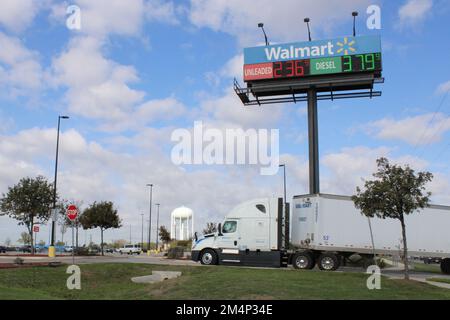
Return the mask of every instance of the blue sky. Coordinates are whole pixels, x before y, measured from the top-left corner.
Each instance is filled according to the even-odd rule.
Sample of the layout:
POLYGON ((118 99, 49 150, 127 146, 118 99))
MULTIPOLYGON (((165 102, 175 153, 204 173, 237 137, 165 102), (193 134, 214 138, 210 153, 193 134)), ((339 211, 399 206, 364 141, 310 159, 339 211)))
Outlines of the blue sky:
MULTIPOLYGON (((128 238, 130 224, 136 241, 140 238, 140 213, 148 210, 146 183, 155 183, 155 201, 161 203, 162 223, 167 225, 169 213, 178 206, 185 205, 194 208, 198 231, 208 221, 218 221, 235 205, 252 197, 281 195, 281 176, 263 177, 256 166, 176 166, 170 161, 171 133, 176 128, 192 128, 195 120, 202 120, 207 126, 217 128, 271 128, 280 130, 280 161, 287 164, 289 196, 307 192, 307 122, 304 103, 244 108, 231 90, 234 76, 242 83, 242 52, 244 47, 262 44, 263 38, 256 24, 263 21, 271 43, 307 40, 303 17, 310 16, 313 39, 332 38, 351 34, 351 11, 358 10, 357 34, 381 34, 383 47, 383 74, 386 83, 377 87, 384 92, 381 98, 319 102, 319 119, 322 192, 348 194, 375 169, 375 158, 384 155, 401 164, 407 163, 419 170, 431 170, 436 176, 431 187, 434 202, 450 204, 450 144, 450 96, 450 44, 448 40, 450 5, 444 0, 365 1, 347 0, 337 1, 285 0, 276 5, 271 1, 182 1, 142 0, 128 1, 44 0, 1 1, 0 9, 0 194, 22 177, 42 174, 53 180, 55 128, 58 114, 68 114, 72 119, 62 122, 61 161, 58 189, 63 198, 82 200, 84 206, 96 200, 111 200, 116 203, 124 223, 124 229, 106 232, 106 240, 128 238), (68 30, 65 10, 72 3, 81 8, 81 30, 68 30), (372 4, 381 6, 381 30, 368 30, 366 8, 372 4)), ((0 243, 9 237, 14 243, 23 229, 8 217, 0 217, 0 243)), ((40 238, 47 241, 48 229, 43 227, 40 238)), ((96 240, 99 232, 90 232, 96 240)))

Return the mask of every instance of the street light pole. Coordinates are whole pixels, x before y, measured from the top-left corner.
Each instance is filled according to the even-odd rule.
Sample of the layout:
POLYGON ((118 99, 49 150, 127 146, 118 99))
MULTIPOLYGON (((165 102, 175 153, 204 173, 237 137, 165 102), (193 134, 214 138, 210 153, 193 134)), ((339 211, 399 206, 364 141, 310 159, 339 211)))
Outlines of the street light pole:
POLYGON ((158 206, 157 207, 157 222, 156 239, 156 250, 160 249, 159 248, 159 229, 158 231, 159 227, 159 212, 160 204, 158 203, 154 205, 158 206))
POLYGON ((144 236, 144 215, 142 212, 141 217, 141 221, 142 219, 141 226, 142 230, 141 231, 141 251, 142 251, 144 236))
POLYGON ((51 232, 51 243, 49 248, 48 255, 50 257, 55 257, 55 249, 54 245, 55 241, 55 221, 54 217, 56 209, 56 205, 57 185, 57 175, 58 165, 59 145, 60 127, 60 123, 61 119, 69 119, 69 117, 67 116, 58 116, 57 136, 56 151, 56 156, 55 167, 54 176, 53 197, 53 212, 51 232))
POLYGON ((280 166, 279 164, 279 167, 283 167, 283 171, 284 181, 283 186, 284 184, 284 201, 285 213, 286 211, 286 203, 287 205, 286 198, 286 169, 285 171, 286 167, 285 164, 281 164, 280 166))
POLYGON ((148 240, 147 251, 147 255, 150 255, 150 249, 151 247, 150 243, 151 239, 151 224, 152 206, 152 194, 153 184, 147 184, 146 186, 150 187, 150 196, 149 201, 150 199, 149 210, 149 229, 148 240))

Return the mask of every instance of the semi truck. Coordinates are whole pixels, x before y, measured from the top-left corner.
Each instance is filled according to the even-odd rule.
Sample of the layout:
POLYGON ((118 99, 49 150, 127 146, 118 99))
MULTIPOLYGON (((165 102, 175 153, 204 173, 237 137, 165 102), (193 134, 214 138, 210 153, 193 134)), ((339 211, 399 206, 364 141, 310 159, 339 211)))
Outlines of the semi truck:
MULTIPOLYGON (((196 232, 192 246, 191 259, 206 265, 218 264, 269 267, 286 267, 290 265, 297 269, 312 269, 317 265, 320 270, 329 271, 337 270, 341 265, 356 255, 370 262, 375 255, 400 256, 403 249, 400 222, 395 219, 367 218, 357 209, 350 197, 326 194, 294 196, 291 207, 288 203, 285 210, 282 198, 265 198, 248 201, 239 205, 230 211, 214 233, 198 236, 196 232), (292 206, 292 214, 288 211, 292 206)), ((409 257, 441 257, 441 269, 443 273, 450 274, 450 206, 431 205, 405 217, 408 251, 409 257)))

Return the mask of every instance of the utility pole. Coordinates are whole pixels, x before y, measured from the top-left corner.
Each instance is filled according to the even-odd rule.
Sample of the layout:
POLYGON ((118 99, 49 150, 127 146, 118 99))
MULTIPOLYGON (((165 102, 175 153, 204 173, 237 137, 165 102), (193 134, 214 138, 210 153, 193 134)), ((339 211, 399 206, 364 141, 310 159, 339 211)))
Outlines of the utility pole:
POLYGON ((153 184, 147 184, 148 187, 150 187, 149 212, 149 229, 148 240, 147 251, 147 255, 150 255, 151 243, 151 224, 152 206, 152 194, 153 184))
MULTIPOLYGON (((52 224, 51 225, 51 241, 48 252, 48 256, 50 257, 54 257, 56 256, 55 247, 54 248, 55 242, 55 229, 56 207, 57 185, 57 177, 58 163, 59 145, 60 127, 60 123, 61 119, 69 119, 69 117, 67 116, 62 116, 58 116, 57 134, 56 151, 56 155, 54 175, 53 198, 52 224)), ((34 252, 34 247, 33 249, 33 254, 34 252)))
POLYGON ((157 222, 156 239, 156 250, 159 250, 159 212, 160 204, 158 203, 154 205, 158 206, 157 207, 157 222))
POLYGON ((142 250, 144 243, 143 244, 144 236, 144 215, 142 212, 141 217, 141 230, 142 228, 141 233, 141 250, 142 250))

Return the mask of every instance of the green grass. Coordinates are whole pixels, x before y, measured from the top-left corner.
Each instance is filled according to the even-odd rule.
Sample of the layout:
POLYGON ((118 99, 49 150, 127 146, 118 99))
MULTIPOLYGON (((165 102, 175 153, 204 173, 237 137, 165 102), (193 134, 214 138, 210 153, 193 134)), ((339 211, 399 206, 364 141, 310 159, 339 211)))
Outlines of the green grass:
POLYGON ((450 279, 446 278, 427 278, 427 281, 431 281, 445 283, 450 284, 450 279))
POLYGON ((430 264, 418 263, 414 263, 414 269, 412 270, 422 272, 437 273, 442 274, 440 267, 438 264, 430 264))
POLYGON ((450 290, 443 289, 412 281, 382 279, 382 290, 367 290, 366 285, 367 275, 360 273, 331 272, 242 268, 221 266, 213 267, 165 266, 142 264, 92 264, 81 265, 82 279, 82 290, 67 290, 66 285, 67 275, 65 266, 55 268, 41 267, 18 269, 0 269, 0 299, 450 299, 450 290), (161 270, 182 271, 183 275, 179 278, 153 284, 136 284, 131 282, 131 277, 151 274, 152 270, 161 270))

